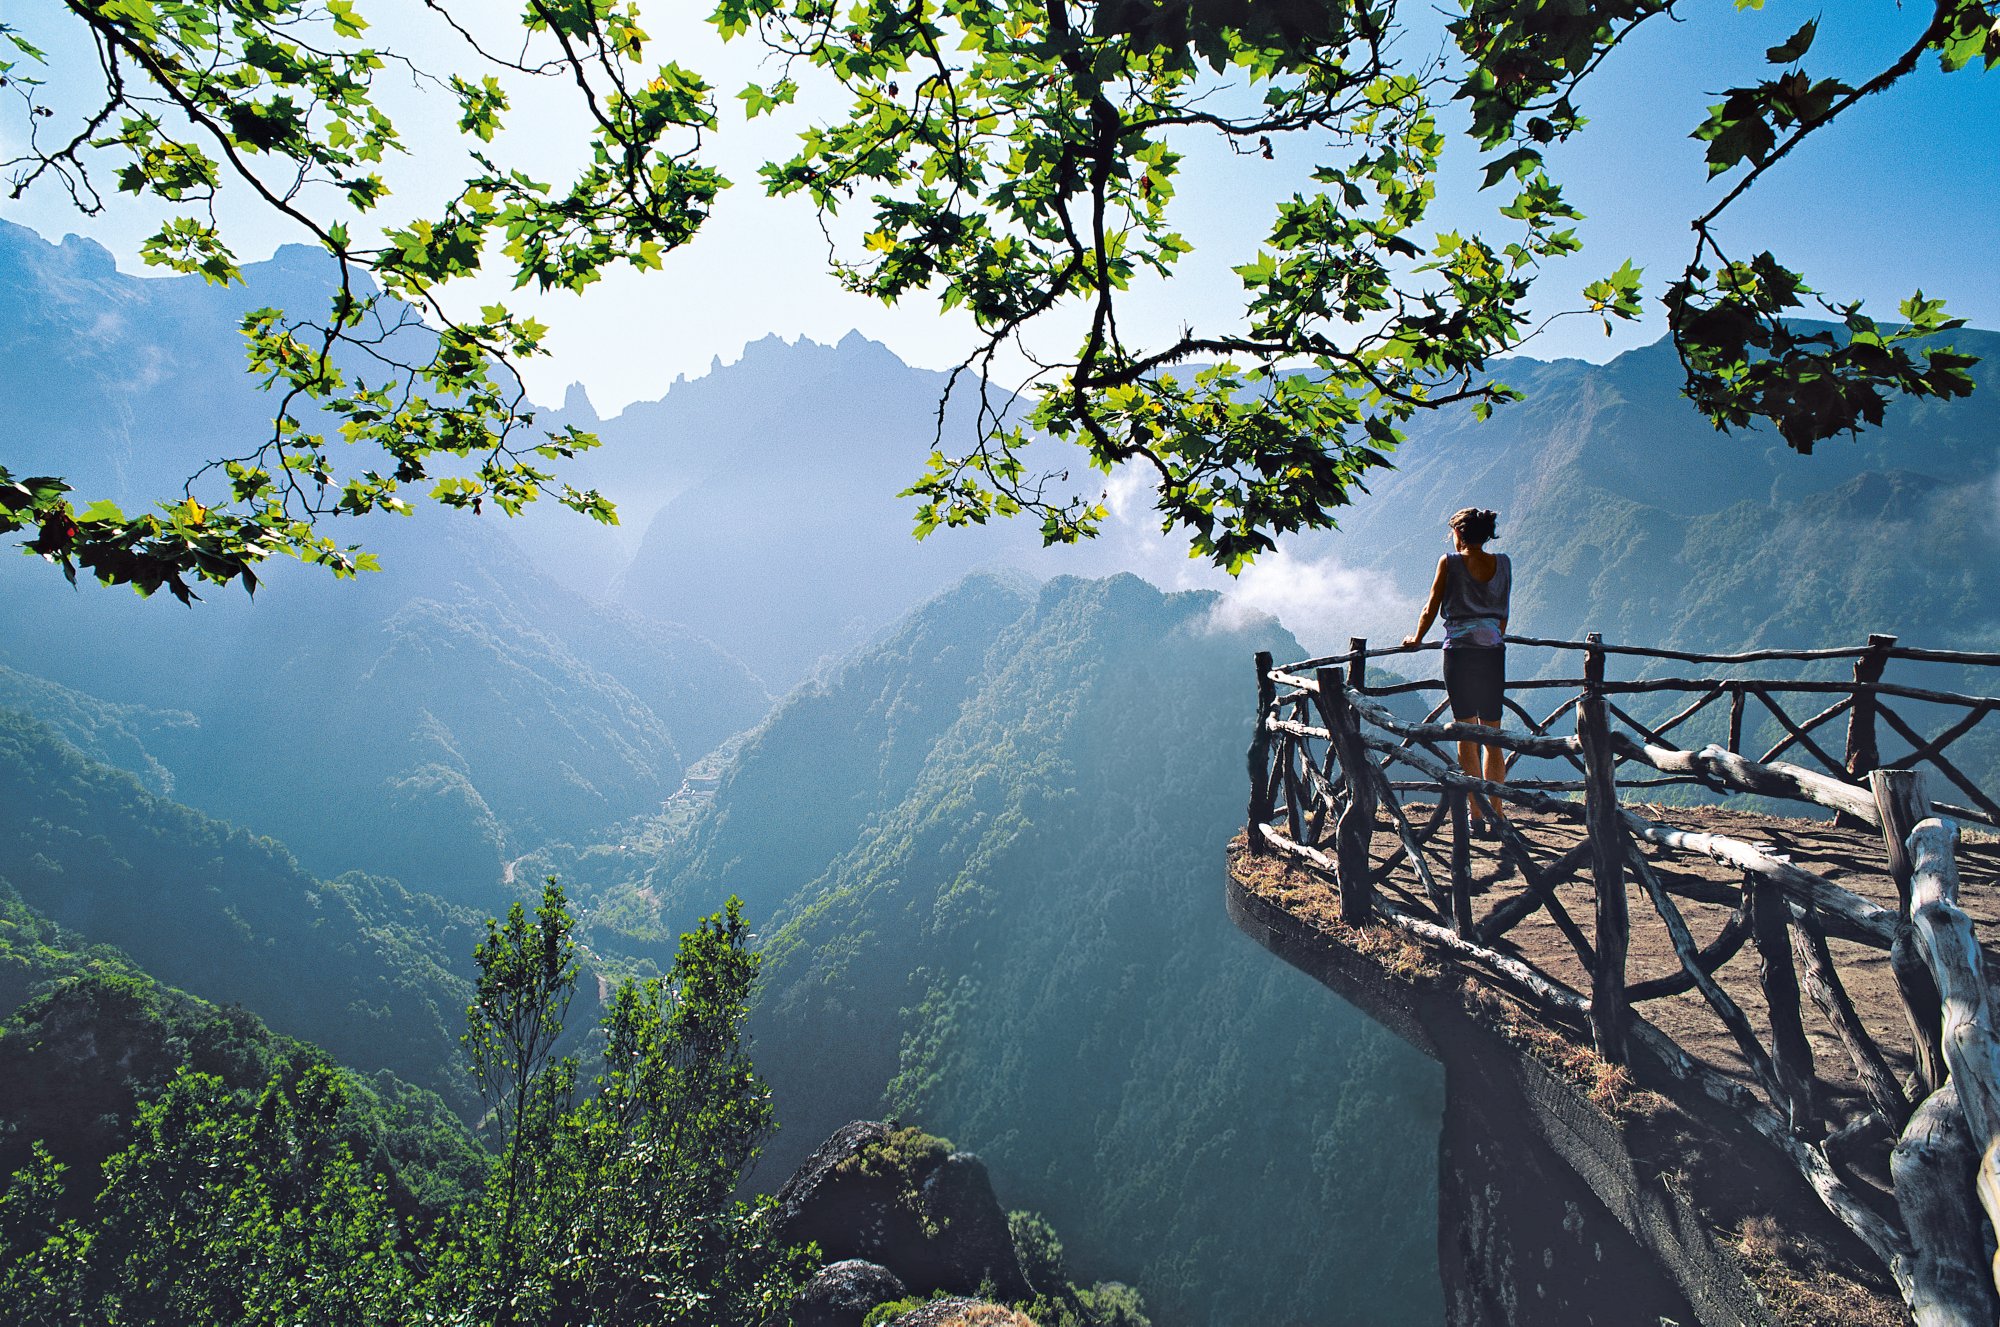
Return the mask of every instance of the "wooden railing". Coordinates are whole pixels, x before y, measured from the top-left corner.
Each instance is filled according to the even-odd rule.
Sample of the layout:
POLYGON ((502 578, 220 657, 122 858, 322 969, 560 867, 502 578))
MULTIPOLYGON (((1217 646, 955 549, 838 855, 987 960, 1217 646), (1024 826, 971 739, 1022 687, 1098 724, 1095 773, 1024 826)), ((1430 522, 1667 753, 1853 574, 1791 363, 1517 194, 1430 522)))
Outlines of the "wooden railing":
POLYGON ((1369 663, 1437 647, 1373 649, 1357 638, 1345 654, 1275 668, 1268 653, 1257 656, 1258 720, 1250 751, 1249 849, 1286 855, 1333 880, 1346 924, 1391 924, 1484 969, 1489 978, 1594 1044, 1604 1060, 1657 1072, 1732 1111, 1786 1154, 1831 1211, 1882 1258, 1920 1324, 1993 1324, 2000 1273, 1990 1232, 2000 1225, 2000 1048, 1984 953, 1958 897, 1955 819, 2000 826, 2000 802, 1945 754, 2000 704, 2000 655, 1904 648, 1884 635, 1859 648, 1702 654, 1606 645, 1594 634, 1581 642, 1509 637, 1511 670, 1549 650, 1581 655, 1581 675, 1510 681, 1506 705, 1521 731, 1439 722, 1445 704, 1397 717, 1384 698, 1443 690, 1436 679, 1370 685, 1369 663), (1721 800, 1746 796, 1815 805, 1879 841, 1898 904, 1881 905, 1756 843, 1670 824, 1671 810, 1636 811, 1620 789, 1721 800), (1582 827, 1582 838, 1563 852, 1539 847, 1509 820, 1497 827, 1524 887, 1479 912, 1473 889, 1468 797, 1476 794, 1582 827), (1855 1009, 1829 939, 1888 953, 1909 1041, 1907 1084, 1855 1009), (1733 1076, 1692 1056, 1634 1011, 1635 1005, 1697 991, 1740 1053, 1748 1074, 1733 1076), (1560 931, 1588 979, 1574 986, 1504 950, 1503 936, 1540 912, 1560 931), (1850 1060, 1862 1105, 1838 1120, 1804 1028, 1804 1001, 1814 1004, 1850 1060), (1638 982, 1627 976, 1633 900, 1662 926, 1680 971, 1638 982), (1769 1036, 1761 1035, 1718 971, 1747 945, 1754 947, 1769 1036), (1884 680, 1897 660, 1956 666, 1981 685, 1971 694, 1884 680), (1505 749, 1509 776, 1501 784, 1465 774, 1444 746, 1464 739, 1505 749), (1740 886, 1665 875, 1658 858, 1699 854, 1740 872, 1740 886), (1677 900, 1730 909, 1717 935, 1698 945, 1677 900), (1893 1179, 1893 1211, 1852 1178, 1856 1148, 1893 1179), (1612 665, 1645 669, 1694 663, 1713 675, 1609 677, 1612 665), (1592 915, 1574 916, 1556 887, 1587 879, 1592 915), (1963 802, 1927 801, 1923 765, 1963 802), (1878 728, 1885 725, 1908 750, 1884 760, 1878 728), (1836 758, 1825 735, 1841 719, 1846 737, 1836 758), (1522 701, 1555 699, 1539 720, 1522 701), (1406 870, 1416 881, 1410 891, 1388 887, 1406 870))

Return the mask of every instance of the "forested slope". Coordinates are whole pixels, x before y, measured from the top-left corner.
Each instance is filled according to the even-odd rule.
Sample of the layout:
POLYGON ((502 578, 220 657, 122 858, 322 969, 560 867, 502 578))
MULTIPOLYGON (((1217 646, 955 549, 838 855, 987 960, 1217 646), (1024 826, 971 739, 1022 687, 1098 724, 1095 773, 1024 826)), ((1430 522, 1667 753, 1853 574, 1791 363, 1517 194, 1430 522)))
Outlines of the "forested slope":
POLYGON ((469 1109, 469 1084, 458 1067, 457 1042, 471 994, 471 955, 480 933, 476 916, 384 879, 355 874, 324 882, 304 873, 283 847, 145 791, 130 774, 88 760, 46 727, 19 714, 0 712, 0 876, 28 906, 90 943, 114 946, 159 980, 220 1004, 242 1004, 279 1032, 320 1044, 344 1063, 369 1071, 384 1067, 469 1109))
POLYGON ((1137 1280, 1159 1322, 1422 1321, 1434 1317, 1436 1071, 1397 1041, 1237 935, 1220 909, 1221 847, 1239 818, 1249 655, 1255 648, 1298 649, 1273 623, 1248 631, 1219 623, 1214 595, 1165 595, 1130 576, 1101 581, 1053 580, 1029 601, 978 578, 929 605, 876 650, 859 653, 822 691, 794 699, 746 746, 704 823, 653 873, 665 906, 696 908, 725 886, 745 895, 766 934, 765 988, 751 1026, 785 1126, 771 1153, 778 1174, 837 1123, 888 1105, 980 1152, 1007 1182, 1002 1201, 1046 1211, 1087 1274, 1137 1280), (857 829, 844 845, 810 828, 823 813, 857 829), (1329 1237, 1335 1211, 1368 1212, 1329 1237))
POLYGON ((800 687, 748 736, 722 778, 713 809, 647 873, 647 886, 679 926, 734 892, 757 917, 769 917, 907 796, 941 737, 958 721, 962 707, 985 681, 993 644, 1034 603, 1034 584, 1005 576, 974 575, 948 593, 921 606, 871 646, 854 654, 823 680, 800 687))
MULTIPOLYGON (((0 1180, 28 1164, 31 1144, 40 1143, 66 1169, 63 1211, 74 1215, 97 1192, 101 1162, 128 1142, 139 1103, 154 1099, 182 1069, 218 1076, 232 1091, 252 1100, 273 1079, 291 1086, 310 1067, 329 1063, 324 1050, 271 1032, 260 1018, 237 1005, 220 1006, 159 983, 113 947, 92 943, 34 911, 11 887, 0 883, 0 1083, 0 1180)), ((385 1069, 368 1076, 340 1070, 348 1095, 339 1135, 384 1180, 399 1214, 436 1216, 483 1183, 486 1158, 466 1127, 436 1094, 414 1086, 385 1069)))

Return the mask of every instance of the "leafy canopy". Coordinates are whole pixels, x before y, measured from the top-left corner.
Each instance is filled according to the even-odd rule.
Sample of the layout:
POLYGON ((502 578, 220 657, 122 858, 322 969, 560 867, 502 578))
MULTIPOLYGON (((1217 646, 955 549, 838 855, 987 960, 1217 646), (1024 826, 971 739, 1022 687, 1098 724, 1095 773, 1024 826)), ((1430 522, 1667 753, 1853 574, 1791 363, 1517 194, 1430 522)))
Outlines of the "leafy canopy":
POLYGON ((486 1096, 506 1124, 506 1143, 482 1208, 461 1224, 458 1241, 438 1259, 430 1288, 435 1306, 456 1305, 449 1320, 501 1325, 578 1323, 701 1327, 760 1324, 780 1316, 808 1270, 803 1252, 775 1244, 772 1198, 739 1203, 733 1193, 775 1126, 775 1109, 744 1048, 742 1030, 758 965, 737 899, 681 937, 674 965, 664 977, 620 984, 601 1018, 605 1064, 592 1092, 577 1101, 577 1063, 552 1054, 578 973, 567 899, 551 879, 531 920, 518 903, 478 949, 481 976, 466 1043, 486 1096))
POLYGON ((674 62, 648 63, 636 0, 526 0, 514 19, 429 0, 436 36, 419 51, 385 49, 368 39, 369 20, 348 0, 65 0, 58 12, 88 33, 95 69, 58 68, 21 26, 0 20, 0 81, 22 119, 23 148, 0 165, 13 199, 36 187, 61 189, 85 215, 107 209, 106 185, 174 212, 143 245, 146 263, 224 284, 241 277, 216 209, 225 196, 288 219, 330 255, 337 275, 329 306, 316 317, 266 307, 242 322, 251 373, 276 397, 270 433, 210 462, 178 498, 147 513, 127 513, 105 500, 79 505, 61 476, 16 476, 0 466, 0 532, 27 531, 27 551, 149 594, 163 586, 186 602, 200 580, 256 587, 256 564, 284 552, 348 576, 374 565, 369 555, 321 533, 323 517, 406 510, 413 493, 453 507, 514 513, 543 494, 602 522, 616 519, 608 500, 559 482, 551 466, 597 444, 577 429, 535 433, 516 364, 545 352, 546 327, 495 302, 467 315, 449 295, 453 283, 497 267, 518 287, 580 290, 616 263, 651 269, 699 228, 724 180, 695 160, 701 132, 714 122, 709 88, 674 62), (548 79, 574 93, 589 128, 581 165, 567 181, 544 181, 495 157, 493 144, 521 87, 548 79), (437 205, 399 210, 382 170, 386 159, 409 149, 382 96, 394 77, 453 107, 463 158, 422 163, 449 184, 437 205), (50 80, 102 90, 72 123, 54 109, 50 80))
MULTIPOLYGON (((1588 77, 1641 25, 1671 14, 1672 0, 1456 0, 1443 54, 1412 57, 1425 40, 1394 0, 857 0, 722 0, 714 19, 726 35, 752 31, 787 58, 777 80, 742 94, 753 114, 797 98, 804 77, 839 85, 848 113, 802 133, 797 154, 764 170, 770 192, 809 197, 823 216, 864 211, 865 239, 835 262, 848 286, 893 302, 920 290, 972 313, 985 341, 962 367, 986 381, 1009 347, 1033 364, 1026 417, 1009 416, 1010 396, 984 396, 979 442, 962 453, 939 448, 912 491, 921 501, 919 532, 1032 511, 1055 542, 1092 534, 1107 510, 1054 474, 1030 472, 1020 453, 1037 431, 1082 444, 1100 471, 1128 462, 1151 470, 1164 527, 1233 571, 1285 532, 1328 525, 1396 445, 1414 412, 1465 401, 1481 416, 1518 394, 1488 374, 1490 359, 1533 338, 1529 296, 1549 261, 1577 251, 1576 212, 1550 171, 1544 152, 1585 129, 1579 98, 1588 77), (1288 138, 1313 156, 1312 187, 1280 202, 1267 228, 1245 230, 1241 316, 1147 344, 1120 319, 1138 280, 1177 272, 1191 247, 1174 225, 1176 187, 1196 134, 1269 159, 1288 138), (1484 187, 1499 190, 1496 224, 1474 235, 1426 231, 1450 136, 1440 122, 1460 102, 1484 187), (1084 329, 1069 353, 1041 359, 1026 330, 1047 320, 1084 329)), ((1921 292, 1901 306, 1902 327, 1879 326, 1855 305, 1819 301, 1843 330, 1802 332, 1786 322, 1817 296, 1770 253, 1735 260, 1722 252, 1715 224, 1727 207, 1807 136, 1933 56, 1948 70, 2000 62, 2000 6, 1989 0, 1938 0, 1901 58, 1859 86, 1806 74, 1816 23, 1765 53, 1778 77, 1729 92, 1694 131, 1728 191, 1694 226, 1696 250, 1665 300, 1693 399, 1720 428, 1768 419, 1797 451, 1879 418, 1892 393, 1950 397, 1969 391, 1968 357, 1912 344, 1960 324, 1921 292)), ((1626 320, 1640 315, 1640 273, 1628 262, 1585 286, 1572 312, 1626 320)))
MULTIPOLYGON (((725 37, 753 33, 780 56, 777 76, 739 94, 750 116, 789 113, 810 78, 837 106, 763 173, 769 193, 801 196, 824 217, 865 209, 859 250, 834 249, 833 270, 848 287, 893 302, 922 295, 970 312, 984 339, 960 368, 982 386, 978 430, 965 450, 937 449, 915 486, 919 533, 1028 512, 1053 543, 1090 536, 1108 513, 1065 474, 1032 471, 1021 453, 1036 434, 1080 443, 1099 471, 1131 462, 1151 472, 1164 526, 1233 571, 1286 532, 1326 526, 1388 459, 1415 412, 1463 402, 1482 415, 1517 396, 1488 366, 1537 334, 1531 297, 1549 261, 1577 252, 1576 220, 1544 152, 1585 129, 1584 85, 1635 29, 1672 14, 1672 0, 1455 0, 1443 51, 1431 57, 1397 0, 721 0, 710 19, 725 37), (1137 282, 1176 273, 1192 249, 1174 223, 1176 187, 1195 135, 1265 158, 1294 142, 1315 155, 1311 182, 1245 236, 1240 316, 1147 343, 1120 321, 1137 282), (1495 224, 1474 234, 1428 232, 1456 103, 1499 209, 1495 224), (992 379, 1011 353, 1031 364, 1024 411, 992 379), (1068 352, 1045 356, 1027 334, 1041 323, 1083 332, 1068 352)), ((698 231, 723 180, 694 155, 716 118, 708 85, 677 63, 648 63, 637 0, 527 0, 512 22, 445 0, 424 0, 441 36, 422 56, 375 46, 353 0, 65 0, 60 11, 89 32, 97 67, 59 76, 103 86, 96 108, 63 125, 44 97, 48 58, 19 27, 0 22, 0 70, 25 120, 27 149, 5 164, 13 191, 61 187, 85 213, 103 210, 102 179, 178 211, 144 246, 148 263, 226 283, 239 275, 214 207, 225 192, 302 226, 336 261, 339 288, 319 319, 260 309, 243 322, 253 372, 278 397, 271 432, 196 475, 181 498, 144 515, 73 501, 61 477, 0 475, 0 527, 64 568, 189 599, 198 580, 255 584, 255 564, 282 551, 351 575, 371 561, 321 533, 321 517, 407 508, 411 491, 449 506, 515 512, 544 492, 602 521, 615 518, 605 498, 561 484, 550 467, 595 443, 580 431, 533 435, 515 364, 544 350, 545 328, 496 304, 459 316, 443 292, 486 265, 502 265, 517 286, 581 289, 615 262, 647 268, 698 231), (441 205, 398 214, 379 165, 406 145, 378 95, 383 77, 411 78, 453 107, 466 154, 441 205), (523 83, 553 78, 580 98, 591 140, 573 179, 552 185, 498 159, 493 144, 523 83)), ((1663 297, 1691 397, 1719 428, 1769 421, 1797 451, 1879 419, 1892 396, 1963 396, 1971 359, 1927 339, 1961 324, 1919 291, 1890 326, 1815 291, 1772 253, 1726 254, 1717 227, 1726 209, 1805 139, 1933 58, 1948 72, 2000 63, 2000 0, 1933 0, 1897 59, 1859 83, 1809 72, 1820 19, 1765 52, 1773 77, 1725 92, 1693 132, 1725 192, 1693 225, 1694 251, 1663 297), (1833 332, 1790 321, 1814 306, 1837 320, 1833 332)), ((1627 262, 1586 285, 1568 312, 1624 320, 1640 315, 1641 273, 1627 262)))

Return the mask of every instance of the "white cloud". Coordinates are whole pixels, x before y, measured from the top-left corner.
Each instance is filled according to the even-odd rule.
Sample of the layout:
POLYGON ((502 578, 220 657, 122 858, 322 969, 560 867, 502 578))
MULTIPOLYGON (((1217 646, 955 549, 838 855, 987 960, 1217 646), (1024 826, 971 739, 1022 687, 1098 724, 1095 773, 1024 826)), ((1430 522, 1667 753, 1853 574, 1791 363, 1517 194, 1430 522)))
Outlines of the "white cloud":
POLYGON ((1253 626, 1261 616, 1275 617, 1314 654, 1344 649, 1349 636, 1365 636, 1375 641, 1400 640, 1415 625, 1419 604, 1401 591, 1385 572, 1350 565, 1334 552, 1321 552, 1326 536, 1284 540, 1234 579, 1203 559, 1189 557, 1184 532, 1162 534, 1152 500, 1151 474, 1129 463, 1116 469, 1106 482, 1106 504, 1111 514, 1094 549, 1083 550, 1091 565, 1066 568, 1079 574, 1102 574, 1111 570, 1128 570, 1167 590, 1214 590, 1223 596, 1209 619, 1212 630, 1238 630, 1253 626))
POLYGON ((1150 482, 1150 472, 1144 471, 1137 465, 1128 463, 1115 468, 1105 483, 1104 501, 1114 523, 1123 523, 1135 526, 1156 523, 1157 517, 1153 516, 1151 502, 1154 491, 1150 482))
POLYGON ((1224 596, 1212 618, 1218 627, 1244 626, 1257 613, 1274 616, 1315 653, 1343 647, 1349 636, 1365 636, 1378 641, 1400 637, 1415 624, 1417 606, 1381 572, 1351 567, 1332 554, 1316 558, 1300 556, 1282 544, 1276 552, 1263 556, 1231 583, 1220 572, 1188 575, 1187 580, 1204 582, 1202 587, 1220 589, 1224 596))

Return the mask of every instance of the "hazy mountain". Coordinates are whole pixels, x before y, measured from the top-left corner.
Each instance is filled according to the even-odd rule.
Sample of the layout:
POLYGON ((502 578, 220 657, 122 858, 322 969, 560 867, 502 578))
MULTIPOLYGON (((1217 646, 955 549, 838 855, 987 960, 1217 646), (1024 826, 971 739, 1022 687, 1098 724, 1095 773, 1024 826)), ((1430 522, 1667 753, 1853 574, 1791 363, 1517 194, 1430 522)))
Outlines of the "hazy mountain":
POLYGON ((1394 1039, 1237 935, 1220 909, 1221 847, 1240 819, 1250 653, 1299 649, 1276 625, 1226 626, 1211 594, 1164 595, 1134 578, 1052 581, 1037 593, 978 577, 931 603, 824 681, 791 698, 744 747, 704 822, 671 848, 646 885, 665 911, 691 915, 733 890, 767 926, 765 987, 752 1027, 785 1124, 770 1163, 777 1174, 841 1120, 887 1107, 946 1131, 1010 1178, 1003 1201, 1048 1212, 1089 1274, 1136 1279, 1161 1323, 1435 1319, 1435 1071, 1394 1039), (1330 1237, 1329 1212, 1370 1212, 1330 1237), (1411 1195, 1385 1211, 1381 1193, 1411 1195))
MULTIPOLYGON (((320 875, 364 868, 475 899, 495 899, 506 861, 546 838, 573 836, 658 806, 680 783, 686 763, 759 717, 769 697, 743 666, 685 629, 619 610, 546 579, 491 522, 432 513, 340 525, 380 554, 386 570, 346 584, 286 563, 272 567, 260 598, 214 589, 198 611, 90 587, 72 592, 45 564, 0 558, 0 701, 38 714, 89 754, 132 770, 152 789, 289 842, 320 875)), ((265 302, 311 310, 328 289, 325 256, 292 247, 246 269, 244 285, 217 290, 196 278, 137 279, 120 275, 105 250, 73 236, 59 245, 0 221, 0 399, 5 399, 3 462, 17 473, 63 473, 83 495, 136 504, 170 495, 204 461, 226 451, 248 451, 268 431, 271 402, 244 372, 236 320, 265 302)))
MULTIPOLYGON (((746 346, 740 361, 675 387, 659 402, 633 407, 600 427, 609 452, 625 457, 675 454, 686 482, 659 510, 617 584, 618 599, 637 611, 692 624, 745 661, 775 688, 789 687, 821 659, 837 658, 972 568, 992 564, 1053 570, 1065 563, 1039 549, 1039 532, 1025 521, 940 534, 920 543, 910 537, 913 503, 896 495, 920 475, 934 433, 947 375, 908 367, 884 347, 854 333, 832 347, 769 338, 746 346)), ((968 421, 955 405, 946 438, 959 438, 968 421)))
MULTIPOLYGON (((626 518, 650 534, 637 554, 567 512, 506 524, 441 513, 336 524, 336 535, 365 541, 387 568, 350 584, 276 565, 255 604, 227 591, 193 614, 95 589, 71 593, 41 564, 0 564, 0 665, 116 705, 186 714, 191 721, 145 746, 100 749, 186 802, 288 841, 315 872, 370 869, 470 900, 492 900, 509 861, 549 840, 589 840, 603 825, 658 809, 695 758, 759 718, 770 701, 762 683, 711 639, 754 659, 758 672, 787 686, 820 659, 848 649, 974 564, 1035 542, 1022 527, 916 546, 907 537, 908 506, 893 497, 919 467, 942 378, 907 369, 880 347, 853 336, 837 348, 759 342, 738 362, 603 424, 608 444, 572 476, 627 498, 626 518), (616 583, 627 609, 599 598, 616 583)), ((246 285, 218 291, 194 279, 125 278, 99 246, 72 237, 59 245, 0 222, 0 307, 13 315, 3 355, 9 468, 67 474, 83 492, 134 502, 172 492, 206 458, 261 437, 270 403, 242 371, 233 326, 244 309, 268 302, 309 309, 325 296, 326 264, 300 248, 246 269, 246 285)), ((596 415, 576 391, 545 423, 596 415)), ((64 706, 47 696, 18 701, 53 718, 64 706)))
POLYGON ((245 283, 221 289, 196 276, 141 280, 119 275, 112 256, 97 243, 72 235, 55 245, 18 224, 0 220, 0 401, 4 401, 4 463, 14 474, 64 474, 85 496, 135 504, 169 497, 207 459, 247 454, 270 435, 274 399, 257 390, 248 374, 238 323, 245 312, 269 304, 324 315, 331 259, 316 250, 286 245, 270 261, 245 268, 245 283))
MULTIPOLYGON (((1734 646, 1796 630, 1816 641, 1886 629, 1929 640, 2000 640, 2000 620, 1978 567, 2000 550, 1993 441, 2000 431, 2000 334, 1961 330, 1951 339, 1985 360, 1973 370, 1983 388, 1967 401, 1895 405, 1883 427, 1797 457, 1766 431, 1718 435, 1679 394, 1681 368, 1665 341, 1602 364, 1513 358, 1497 369, 1529 397, 1479 424, 1463 409, 1422 416, 1370 494, 1342 512, 1342 531, 1289 541, 1288 556, 1305 568, 1276 600, 1295 605, 1288 625, 1316 647, 1399 626, 1350 601, 1334 621, 1306 582, 1324 561, 1365 573, 1358 597, 1400 606, 1421 595, 1443 544, 1442 515, 1473 501, 1502 511, 1502 543, 1521 563, 1516 618, 1534 631, 1570 635, 1584 629, 1693 646, 1734 646)), ((1162 544, 1137 537, 1149 522, 1141 509, 1104 546, 1043 556, 1021 524, 908 541, 909 503, 893 495, 916 475, 933 433, 945 375, 906 367, 884 348, 853 334, 834 347, 765 338, 738 359, 603 421, 580 389, 543 418, 595 426, 607 445, 577 461, 572 475, 621 501, 625 525, 610 530, 549 510, 506 526, 539 569, 587 595, 613 594, 642 616, 676 622, 740 656, 775 690, 850 648, 971 567, 995 563, 1098 575, 1119 566, 1168 579, 1185 569, 1162 544)), ((59 246, 0 221, 0 382, 8 402, 7 464, 81 473, 126 498, 170 490, 223 439, 260 437, 268 402, 243 373, 233 326, 242 309, 270 301, 311 308, 325 289, 324 259, 294 246, 247 270, 248 285, 218 292, 194 278, 120 278, 102 248, 73 237, 59 246)))
MULTIPOLYGON (((769 699, 743 666, 690 633, 590 601, 545 579, 486 526, 437 514, 384 524, 380 540, 391 569, 350 584, 281 566, 255 603, 233 592, 195 610, 103 591, 72 591, 25 559, 0 560, 0 607, 11 627, 0 643, 0 664, 115 703, 182 716, 148 736, 143 757, 125 746, 99 752, 153 779, 156 789, 250 828, 285 838, 317 874, 372 870, 485 905, 498 897, 505 862, 546 839, 587 835, 606 823, 654 809, 679 786, 687 763, 761 715, 769 699)), ((13 702, 54 720, 62 704, 23 692, 13 702)))
MULTIPOLYGON (((1718 434, 1679 393, 1682 370, 1665 341, 1607 362, 1504 360, 1497 372, 1529 396, 1482 424, 1460 409, 1416 418, 1390 472, 1341 514, 1342 530, 1294 538, 1251 582, 1313 649, 1338 647, 1351 633, 1398 637, 1410 628, 1444 542, 1443 516, 1471 503, 1500 509, 1502 544, 1519 562, 1516 620, 1532 632, 1573 636, 1594 628, 1615 639, 1717 649, 1762 643, 1863 639, 1870 630, 1967 645, 2000 641, 1994 590, 1977 571, 2000 552, 2000 335, 1967 329, 1951 339, 1982 359, 1970 400, 1893 405, 1883 427, 1797 455, 1764 430, 1718 434)), ((903 366, 882 348, 853 335, 835 348, 765 339, 741 358, 600 426, 610 444, 597 462, 674 475, 668 499, 617 585, 632 607, 690 622, 746 659, 775 687, 799 675, 814 657, 848 647, 963 568, 999 561, 1043 574, 1135 570, 1157 581, 1186 583, 1183 552, 1155 536, 1143 501, 1122 509, 1099 545, 1049 554, 1035 549, 1031 529, 942 533, 914 548, 905 540, 909 502, 892 497, 913 475, 932 434, 944 376, 903 366)))
POLYGON ((1419 420, 1395 458, 1398 468, 1342 517, 1343 531, 1318 545, 1349 563, 1385 573, 1405 595, 1420 595, 1447 544, 1442 519, 1455 508, 1477 504, 1501 512, 1499 545, 1516 559, 1515 628, 1528 634, 1571 637, 1596 628, 1609 639, 1701 649, 1864 642, 1868 631, 1900 632, 1912 643, 1992 648, 2000 639, 2000 589, 1985 572, 2000 554, 2000 334, 1967 330, 1951 336, 1958 348, 1984 357, 1973 371, 1980 389, 1968 400, 1896 405, 1880 429, 1820 443, 1811 456, 1796 455, 1766 431, 1717 434, 1680 394, 1680 365, 1665 341, 1605 363, 1508 361, 1500 375, 1529 395, 1481 424, 1462 411, 1419 420))
POLYGON ((158 753, 172 743, 177 732, 199 722, 185 710, 162 710, 143 705, 111 703, 40 677, 0 666, 0 710, 10 710, 33 716, 79 753, 93 761, 130 772, 148 792, 168 798, 174 794, 175 775, 158 753))
POLYGON ((303 872, 281 844, 233 828, 147 791, 131 775, 87 759, 48 727, 19 714, 0 711, 0 877, 26 905, 91 944, 113 945, 150 974, 199 997, 249 1007, 276 1031, 320 1044, 345 1063, 364 1070, 387 1069, 467 1107, 470 1089, 457 1063, 457 1040, 471 993, 471 953, 481 933, 472 915, 390 881, 356 874, 325 882, 303 872))

